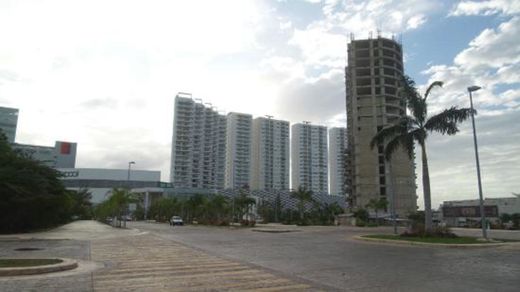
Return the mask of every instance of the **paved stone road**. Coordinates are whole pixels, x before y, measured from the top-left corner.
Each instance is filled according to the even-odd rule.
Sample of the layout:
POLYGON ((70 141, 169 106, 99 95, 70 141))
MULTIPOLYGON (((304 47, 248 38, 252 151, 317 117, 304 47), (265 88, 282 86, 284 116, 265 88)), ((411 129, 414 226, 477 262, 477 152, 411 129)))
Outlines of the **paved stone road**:
POLYGON ((469 291, 519 291, 520 283, 520 245, 486 248, 454 248, 379 244, 353 240, 351 236, 363 234, 392 232, 391 228, 384 227, 374 228, 365 228, 322 226, 294 227, 299 232, 279 233, 253 232, 249 229, 237 229, 197 226, 171 227, 166 224, 157 224, 136 222, 129 225, 152 233, 162 238, 201 249, 209 253, 261 266, 316 283, 327 285, 324 289, 329 291, 333 287, 342 291, 469 291))
POLYGON ((78 270, 66 272, 32 276, 4 277, 0 279, 0 291, 174 291, 297 291, 320 290, 316 286, 302 280, 274 274, 268 270, 236 261, 221 258, 176 242, 164 239, 148 233, 140 233, 135 230, 124 230, 114 229, 93 221, 84 221, 70 224, 53 231, 45 233, 21 235, 21 237, 10 237, 0 236, 0 257, 63 257, 74 258, 82 261, 78 270), (31 247, 39 250, 20 252, 14 251, 20 247, 31 247), (86 261, 98 262, 98 266, 90 264, 86 261), (72 237, 76 240, 58 239, 72 237), (35 235, 44 239, 33 239, 35 235))
POLYGON ((106 239, 94 242, 92 246, 92 261, 109 261, 114 265, 106 270, 96 271, 93 275, 94 291, 114 291, 120 289, 126 291, 196 291, 207 290, 218 291, 233 290, 246 291, 250 290, 259 291, 289 291, 293 290, 302 291, 313 289, 310 285, 275 275, 266 271, 237 262, 216 257, 195 249, 148 234, 138 236, 128 237, 123 240, 106 239))
MULTIPOLYGON (((364 233, 392 232, 389 228, 295 227, 299 232, 279 233, 253 232, 249 229, 222 228, 198 226, 171 227, 166 224, 158 224, 138 222, 128 224, 135 229, 121 230, 92 221, 79 221, 47 232, 9 236, 0 236, 0 257, 66 257, 80 260, 80 268, 72 271, 35 276, 0 278, 0 291, 230 291, 303 291, 307 290, 374 291, 517 291, 520 286, 520 245, 491 248, 456 249, 452 248, 397 246, 367 243, 351 240, 352 236, 364 233), (14 251, 21 247, 41 248, 33 251, 14 251)), ((516 233, 506 233, 510 237, 516 233)))

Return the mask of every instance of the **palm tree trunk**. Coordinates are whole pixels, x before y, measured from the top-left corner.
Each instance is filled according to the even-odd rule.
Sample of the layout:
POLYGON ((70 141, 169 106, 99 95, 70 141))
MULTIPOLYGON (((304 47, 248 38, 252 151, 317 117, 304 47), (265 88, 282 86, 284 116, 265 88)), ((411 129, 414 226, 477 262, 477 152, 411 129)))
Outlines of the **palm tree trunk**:
POLYGON ((423 190, 425 210, 425 230, 429 233, 432 229, 432 220, 431 199, 431 195, 430 182, 428 166, 426 150, 425 142, 421 143, 422 157, 422 170, 423 190))

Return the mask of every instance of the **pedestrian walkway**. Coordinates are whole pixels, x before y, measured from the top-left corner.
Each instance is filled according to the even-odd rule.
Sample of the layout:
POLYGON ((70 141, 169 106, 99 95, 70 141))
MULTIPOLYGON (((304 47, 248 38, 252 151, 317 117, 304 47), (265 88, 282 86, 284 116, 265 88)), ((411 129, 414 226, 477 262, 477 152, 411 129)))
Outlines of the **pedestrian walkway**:
POLYGON ((316 289, 307 284, 297 282, 291 279, 275 275, 267 271, 230 260, 220 258, 192 248, 148 234, 121 238, 103 239, 92 242, 91 249, 91 256, 93 261, 104 261, 110 264, 108 268, 96 271, 93 275, 93 283, 94 291, 196 291, 226 291, 230 290, 243 291, 302 291, 309 290, 316 291, 316 289))

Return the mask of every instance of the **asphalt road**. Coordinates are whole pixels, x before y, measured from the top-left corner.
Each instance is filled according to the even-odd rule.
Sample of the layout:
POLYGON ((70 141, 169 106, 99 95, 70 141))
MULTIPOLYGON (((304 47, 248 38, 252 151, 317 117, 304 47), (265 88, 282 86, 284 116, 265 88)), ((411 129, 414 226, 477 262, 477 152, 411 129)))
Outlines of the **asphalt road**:
POLYGON ((348 291, 518 291, 520 284, 520 245, 510 246, 479 248, 459 248, 404 246, 362 242, 352 239, 355 234, 391 232, 390 228, 364 229, 344 227, 298 227, 299 232, 277 233, 268 233, 254 232, 250 229, 194 226, 171 227, 166 224, 134 222, 128 226, 156 235, 161 238, 199 249, 212 254, 265 268, 278 274, 302 279, 334 289, 348 291))

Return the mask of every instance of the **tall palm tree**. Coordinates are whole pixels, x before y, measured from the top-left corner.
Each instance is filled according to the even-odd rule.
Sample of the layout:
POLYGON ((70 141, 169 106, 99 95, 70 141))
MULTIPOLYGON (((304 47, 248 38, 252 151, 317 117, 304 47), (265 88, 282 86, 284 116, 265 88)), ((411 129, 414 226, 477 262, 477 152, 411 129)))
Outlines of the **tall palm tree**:
POLYGON ((304 217, 304 213, 305 203, 314 201, 313 200, 312 195, 312 191, 308 190, 304 187, 303 186, 299 186, 297 191, 295 191, 291 192, 290 196, 293 198, 298 200, 298 201, 297 205, 300 217, 300 220, 303 221, 304 217))
POLYGON ((418 93, 413 80, 409 76, 404 76, 402 81, 401 96, 405 102, 410 115, 403 116, 396 124, 392 124, 387 126, 378 132, 372 140, 370 145, 373 149, 376 145, 385 145, 385 159, 389 161, 393 153, 400 147, 404 148, 410 158, 413 159, 414 153, 414 145, 416 141, 421 148, 422 172, 423 189, 425 209, 425 228, 427 232, 432 230, 431 195, 430 182, 426 149, 426 140, 429 133, 436 132, 441 134, 454 135, 459 131, 458 124, 470 117, 471 112, 471 108, 458 108, 454 106, 439 113, 429 118, 427 110, 427 99, 431 92, 436 87, 442 87, 443 82, 436 81, 429 85, 423 97, 418 93))

